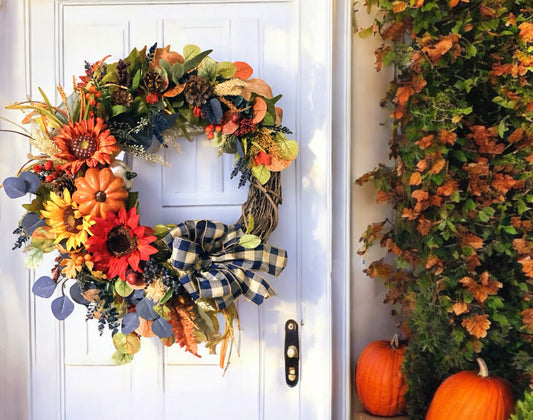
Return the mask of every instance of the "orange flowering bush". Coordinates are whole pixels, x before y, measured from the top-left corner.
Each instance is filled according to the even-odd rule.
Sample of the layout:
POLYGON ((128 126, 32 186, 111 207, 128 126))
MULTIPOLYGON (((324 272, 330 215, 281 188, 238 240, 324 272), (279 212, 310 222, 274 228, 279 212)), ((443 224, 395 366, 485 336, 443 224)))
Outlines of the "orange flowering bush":
POLYGON ((386 302, 396 305, 408 345, 404 366, 409 388, 407 398, 412 419, 423 418, 435 389, 448 374, 473 366, 476 357, 482 356, 495 374, 509 378, 521 391, 533 384, 533 188, 533 9, 529 0, 419 0, 391 1, 367 0, 367 7, 378 6, 381 10, 372 27, 361 31, 362 36, 378 31, 384 41, 376 52, 377 69, 393 64, 397 71, 384 101, 390 108, 390 117, 393 127, 389 149, 393 166, 381 166, 359 178, 358 183, 375 181, 378 201, 391 203, 395 211, 394 219, 371 224, 363 235, 363 252, 377 242, 394 256, 394 261, 374 261, 366 271, 372 278, 384 278, 389 289, 386 302))

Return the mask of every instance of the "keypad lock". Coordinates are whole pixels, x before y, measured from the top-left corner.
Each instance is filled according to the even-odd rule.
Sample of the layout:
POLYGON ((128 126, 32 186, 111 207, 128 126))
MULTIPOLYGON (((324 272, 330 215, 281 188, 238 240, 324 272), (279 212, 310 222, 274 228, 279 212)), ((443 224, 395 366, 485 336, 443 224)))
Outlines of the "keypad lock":
POLYGON ((285 376, 287 385, 291 387, 296 386, 299 380, 299 369, 300 351, 299 346, 298 325, 296 321, 292 320, 288 320, 285 325, 285 343, 284 348, 285 370, 285 376))

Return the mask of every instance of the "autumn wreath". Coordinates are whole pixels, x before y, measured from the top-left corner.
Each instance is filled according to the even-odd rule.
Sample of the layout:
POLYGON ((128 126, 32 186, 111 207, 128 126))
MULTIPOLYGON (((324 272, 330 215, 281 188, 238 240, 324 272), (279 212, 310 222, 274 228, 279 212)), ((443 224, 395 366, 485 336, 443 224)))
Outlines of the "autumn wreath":
POLYGON ((238 317, 234 302, 240 295, 257 304, 275 293, 258 271, 278 276, 287 263, 286 251, 264 243, 277 224, 277 207, 281 202, 281 182, 279 172, 288 166, 298 153, 298 144, 285 136, 291 132, 281 125, 282 110, 275 106, 281 95, 274 97, 270 87, 262 79, 252 79, 253 68, 243 62, 217 62, 195 45, 186 45, 182 54, 155 46, 132 50, 128 57, 107 65, 107 57, 93 64, 86 63, 84 76, 74 82, 73 93, 67 96, 60 85, 57 90, 63 102, 55 107, 41 90, 43 100, 16 103, 7 108, 28 112, 23 122, 32 128, 21 132, 41 154, 33 155, 14 177, 7 178, 3 184, 8 197, 15 198, 31 193, 33 197, 14 232, 18 236, 14 248, 25 247, 27 268, 35 268, 42 262, 44 253, 56 251, 57 255, 50 276, 40 277, 31 288, 36 295, 47 298, 55 295, 50 307, 56 318, 63 320, 74 310, 74 302, 87 306, 87 319, 98 319, 98 329, 110 328, 116 350, 113 359, 117 364, 128 363, 140 348, 140 337, 158 337, 167 347, 175 343, 198 356, 198 344, 203 342, 214 352, 217 344, 222 343, 220 355, 221 367, 225 362, 228 345, 234 341, 233 326, 238 317), (141 226, 137 192, 132 191, 135 174, 120 156, 125 155, 166 164, 157 152, 158 147, 180 146, 176 139, 183 136, 190 141, 199 133, 205 133, 219 152, 235 154, 234 177, 240 173, 240 186, 250 182, 249 196, 238 222, 230 225, 208 220, 191 220, 175 225, 141 226), (222 313, 226 321, 224 331, 219 331, 218 313, 222 313), (70 288, 57 286, 69 282, 70 288))

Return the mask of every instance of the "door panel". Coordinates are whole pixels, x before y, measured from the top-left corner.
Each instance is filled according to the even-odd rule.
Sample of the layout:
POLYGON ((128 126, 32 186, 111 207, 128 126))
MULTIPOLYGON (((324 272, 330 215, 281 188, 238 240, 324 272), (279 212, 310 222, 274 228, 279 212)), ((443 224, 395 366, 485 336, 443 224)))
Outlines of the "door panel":
MULTIPOLYGON (((143 339, 142 349, 131 364, 117 367, 109 359, 114 350, 107 330, 100 338, 95 321, 84 323, 85 313, 81 307, 63 323, 57 322, 50 313, 49 300, 31 297, 31 347, 32 411, 34 419, 73 419, 114 418, 118 415, 131 418, 205 419, 212 415, 222 419, 326 419, 329 412, 329 303, 330 242, 328 152, 330 146, 328 82, 331 78, 327 49, 314 50, 327 42, 329 23, 320 17, 331 8, 326 0, 303 5, 298 1, 176 1, 172 2, 38 0, 27 3, 30 65, 28 73, 34 99, 38 97, 37 85, 53 98, 54 87, 58 82, 71 91, 72 75, 82 75, 84 61, 94 62, 111 53, 110 62, 127 55, 131 48, 158 43, 179 51, 188 42, 214 49, 212 57, 219 61, 246 61, 255 69, 254 77, 262 78, 272 86, 274 94, 283 93, 284 124, 294 130, 301 149, 299 158, 283 175, 284 202, 280 209, 280 224, 269 242, 288 251, 290 263, 280 277, 269 280, 278 294, 259 307, 243 299, 238 302, 242 328, 229 370, 224 377, 218 366, 218 357, 204 353, 199 359, 176 347, 163 348, 156 339, 143 339), (290 317, 302 324, 302 383, 294 388, 287 388, 283 368, 284 323, 290 317)), ((143 224, 178 223, 186 219, 206 218, 232 223, 238 219, 247 190, 235 187, 238 180, 229 180, 233 157, 218 158, 205 136, 198 136, 192 143, 180 138, 182 154, 170 149, 162 152, 172 166, 164 167, 135 160, 133 169, 140 174, 134 187, 141 192, 141 214, 143 224)), ((32 274, 32 279, 45 274, 53 264, 52 257, 32 274)))

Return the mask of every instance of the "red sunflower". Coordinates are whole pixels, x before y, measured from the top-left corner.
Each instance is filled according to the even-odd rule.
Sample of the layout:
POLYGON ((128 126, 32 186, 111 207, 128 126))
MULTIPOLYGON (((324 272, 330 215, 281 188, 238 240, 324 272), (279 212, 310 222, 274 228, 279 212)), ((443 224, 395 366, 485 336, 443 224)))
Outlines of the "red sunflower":
POLYGON ((113 156, 117 154, 120 150, 113 135, 110 132, 102 118, 92 118, 87 120, 83 120, 79 122, 71 122, 67 125, 64 125, 59 134, 54 137, 53 141, 62 151, 54 156, 68 161, 59 168, 63 170, 70 170, 71 174, 76 174, 84 164, 90 167, 95 167, 99 164, 110 164, 113 156))
POLYGON ((96 269, 105 272, 110 279, 119 276, 122 281, 126 281, 126 271, 130 269, 136 272, 144 272, 140 266, 140 261, 147 261, 152 254, 156 253, 157 249, 149 244, 156 240, 156 236, 150 235, 153 229, 143 226, 139 226, 139 217, 134 206, 128 213, 123 206, 117 214, 107 212, 106 218, 95 218, 96 222, 91 228, 92 236, 86 240, 86 249, 92 254, 96 269))

